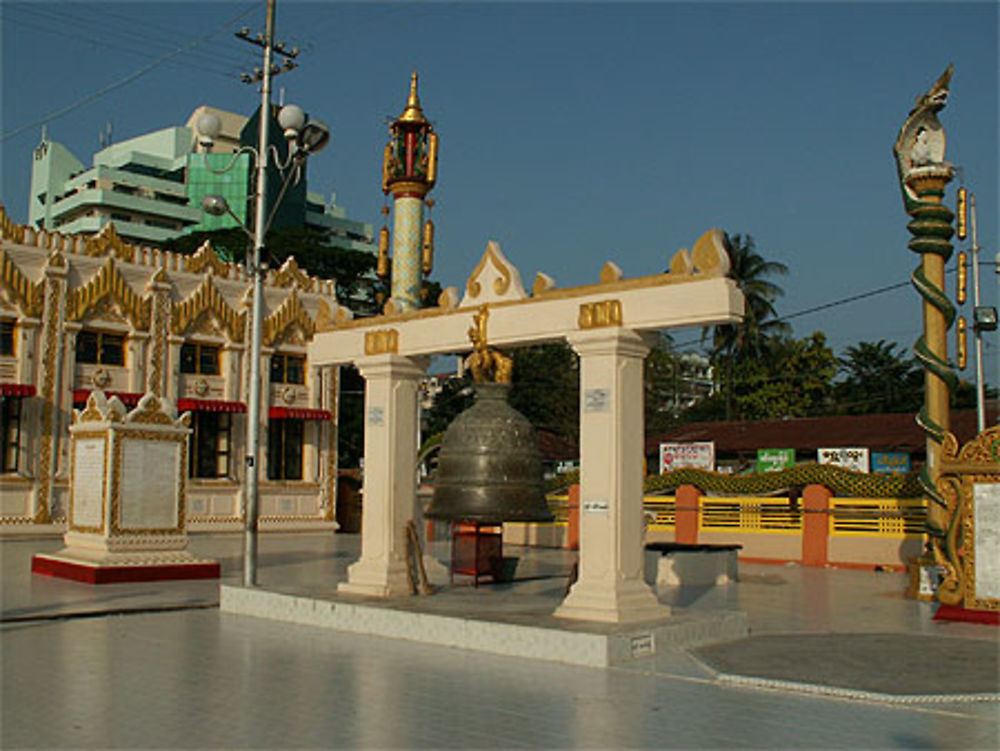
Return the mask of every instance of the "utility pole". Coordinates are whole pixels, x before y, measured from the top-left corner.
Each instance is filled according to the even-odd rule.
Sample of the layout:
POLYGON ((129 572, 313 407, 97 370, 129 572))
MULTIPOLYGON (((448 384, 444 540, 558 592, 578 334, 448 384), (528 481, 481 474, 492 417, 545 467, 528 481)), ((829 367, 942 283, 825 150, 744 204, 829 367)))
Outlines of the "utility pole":
POLYGON ((298 54, 297 48, 284 53, 284 45, 274 46, 274 35, 276 0, 267 0, 265 34, 250 38, 248 29, 241 29, 235 36, 263 48, 263 67, 254 70, 253 75, 243 74, 240 79, 247 83, 262 82, 255 194, 255 217, 253 231, 253 248, 251 261, 252 287, 252 302, 246 459, 244 556, 243 586, 252 587, 257 585, 257 565, 259 505, 260 375, 261 344, 263 313, 263 278, 265 271, 261 264, 262 250, 264 246, 267 214, 267 179, 269 132, 271 116, 271 81, 273 76, 297 66, 292 59, 298 54), (287 58, 282 69, 272 63, 275 51, 287 58))
POLYGON ((985 389, 983 365, 983 352, 982 337, 983 325, 981 321, 980 304, 980 280, 979 275, 977 223, 975 194, 969 193, 969 206, 971 223, 974 308, 974 323, 976 366, 977 409, 977 433, 985 431, 985 389))

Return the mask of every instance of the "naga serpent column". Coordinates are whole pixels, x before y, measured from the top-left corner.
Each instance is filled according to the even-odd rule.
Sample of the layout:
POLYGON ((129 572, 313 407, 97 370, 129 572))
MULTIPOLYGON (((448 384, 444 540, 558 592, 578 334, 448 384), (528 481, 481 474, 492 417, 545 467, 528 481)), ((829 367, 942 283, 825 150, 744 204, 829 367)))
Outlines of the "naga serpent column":
POLYGON ((955 317, 955 310, 944 290, 945 265, 952 253, 953 214, 943 203, 946 187, 953 177, 953 167, 945 161, 945 134, 936 114, 946 106, 953 66, 949 67, 928 92, 921 96, 901 128, 893 148, 906 212, 912 217, 907 229, 913 236, 908 244, 909 249, 921 255, 921 264, 912 274, 912 283, 923 299, 924 334, 915 342, 914 351, 926 372, 925 402, 917 420, 927 436, 927 458, 921 477, 924 493, 931 502, 928 508, 927 529, 936 559, 941 563, 953 563, 955 550, 948 550, 955 538, 950 527, 957 523, 958 514, 949 515, 947 505, 936 484, 940 471, 941 444, 949 430, 949 394, 957 386, 957 378, 947 358, 947 333, 955 317))

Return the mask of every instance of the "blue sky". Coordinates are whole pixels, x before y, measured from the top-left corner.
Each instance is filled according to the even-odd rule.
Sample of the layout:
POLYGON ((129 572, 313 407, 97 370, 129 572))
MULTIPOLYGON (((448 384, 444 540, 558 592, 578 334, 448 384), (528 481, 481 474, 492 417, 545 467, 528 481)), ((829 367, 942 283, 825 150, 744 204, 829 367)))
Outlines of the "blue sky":
MULTIPOLYGON (((528 283, 540 269, 565 286, 593 282, 605 260, 615 260, 629 277, 662 271, 673 253, 713 226, 754 236, 761 254, 790 266, 778 312, 790 314, 904 281, 920 259, 905 248, 908 238, 890 147, 915 98, 953 61, 952 99, 941 117, 948 136, 948 155, 977 197, 984 261, 997 253, 998 97, 998 7, 996 3, 351 3, 278 1, 277 36, 302 46, 301 67, 275 80, 287 98, 333 125, 333 143, 310 164, 309 188, 337 196, 353 218, 380 224, 380 159, 388 118, 402 111, 411 70, 419 70, 421 101, 442 138, 436 202, 437 256, 434 277, 460 287, 490 239, 497 240, 528 283)), ((137 71, 155 58, 230 26, 152 71, 48 123, 48 134, 88 162, 104 122, 111 120, 116 141, 182 122, 201 103, 249 114, 260 98, 253 87, 238 83, 238 72, 258 63, 253 50, 230 33, 241 25, 263 29, 264 3, 2 3, 2 131, 5 136, 137 71)), ((838 352, 856 341, 887 339, 909 349, 921 326, 919 299, 910 287, 792 319, 798 337, 823 329, 838 352)), ((17 220, 26 219, 31 150, 39 139, 39 125, 2 140, 3 201, 17 220)), ((992 266, 983 269, 984 303, 997 304, 997 279, 992 266)), ((987 379, 996 382, 998 341, 987 339, 987 379)), ((698 332, 684 332, 678 342, 698 340, 698 332)))

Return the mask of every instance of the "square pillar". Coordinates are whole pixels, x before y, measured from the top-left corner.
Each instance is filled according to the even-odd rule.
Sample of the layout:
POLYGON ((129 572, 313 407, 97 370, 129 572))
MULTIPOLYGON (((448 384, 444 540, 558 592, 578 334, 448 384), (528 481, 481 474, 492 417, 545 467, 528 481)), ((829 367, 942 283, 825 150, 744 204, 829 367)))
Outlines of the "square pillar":
POLYGON ((339 592, 380 597, 409 595, 410 587, 406 564, 406 523, 414 518, 416 491, 416 462, 417 390, 419 379, 424 376, 427 362, 424 358, 410 358, 393 354, 379 354, 358 359, 355 363, 365 380, 365 438, 361 558, 348 568, 348 581, 339 585, 339 592))
POLYGON ((828 549, 830 530, 830 500, 833 495, 832 491, 822 485, 812 484, 805 487, 802 495, 803 513, 802 562, 803 566, 824 567, 828 562, 828 549))
POLYGON ((693 485, 682 485, 675 490, 675 542, 686 544, 697 544, 700 523, 701 491, 693 485))
POLYGON ((572 334, 566 338, 580 357, 581 401, 580 555, 578 580, 554 615, 558 617, 618 623, 658 619, 670 615, 670 608, 661 604, 643 578, 644 554, 643 521, 643 468, 644 428, 643 361, 649 349, 638 332, 611 326, 572 334))

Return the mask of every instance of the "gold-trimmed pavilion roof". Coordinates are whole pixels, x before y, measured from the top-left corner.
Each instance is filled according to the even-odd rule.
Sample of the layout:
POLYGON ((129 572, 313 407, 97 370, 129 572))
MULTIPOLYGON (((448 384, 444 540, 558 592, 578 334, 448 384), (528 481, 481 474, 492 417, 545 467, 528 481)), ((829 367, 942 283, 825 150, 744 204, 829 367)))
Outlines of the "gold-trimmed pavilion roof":
POLYGON ((297 326, 307 338, 311 338, 316 331, 316 324, 307 312, 298 295, 297 289, 293 288, 290 295, 284 301, 280 307, 264 320, 262 336, 264 345, 269 347, 274 345, 291 329, 297 326))
POLYGON ((176 335, 184 335, 192 324, 204 313, 211 312, 231 342, 243 342, 246 318, 246 312, 238 312, 230 306, 214 283, 212 275, 204 276, 200 286, 187 299, 172 305, 170 325, 171 332, 176 335))
POLYGON ((206 241, 191 255, 184 258, 184 269, 191 273, 199 273, 208 272, 223 278, 228 278, 230 274, 230 265, 221 260, 210 241, 206 241))
POLYGON ((125 317, 136 331, 149 329, 151 310, 151 299, 145 299, 134 291, 119 270, 114 257, 109 257, 106 262, 94 276, 85 284, 69 291, 66 309, 66 320, 75 322, 82 321, 89 312, 96 309, 104 299, 109 299, 117 303, 125 317))
MULTIPOLYGON (((223 262, 208 242, 191 255, 179 254, 149 246, 130 243, 119 235, 112 221, 94 235, 62 233, 37 229, 29 225, 18 225, 7 215, 4 205, 0 202, 0 240, 36 248, 62 251, 71 259, 74 254, 97 258, 110 257, 120 262, 149 267, 165 268, 169 272, 199 273, 209 269, 218 277, 239 280, 243 278, 240 266, 223 262)), ((302 291, 335 298, 335 282, 310 275, 299 267, 293 256, 288 258, 282 268, 268 274, 264 284, 270 287, 288 287, 295 283, 302 291)))
POLYGON ((22 314, 28 317, 37 317, 42 314, 43 306, 43 293, 44 281, 33 282, 21 272, 17 265, 11 260, 6 250, 0 249, 0 287, 7 291, 10 301, 15 304, 22 314))

